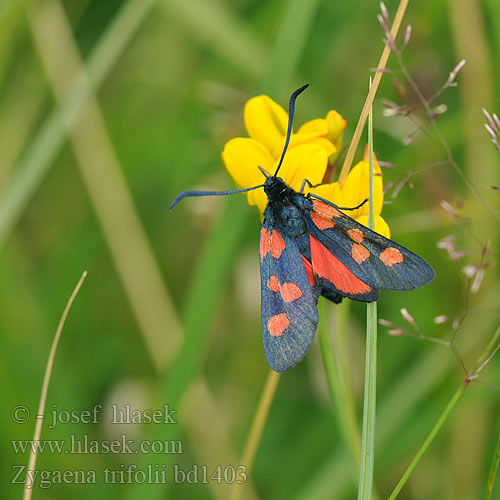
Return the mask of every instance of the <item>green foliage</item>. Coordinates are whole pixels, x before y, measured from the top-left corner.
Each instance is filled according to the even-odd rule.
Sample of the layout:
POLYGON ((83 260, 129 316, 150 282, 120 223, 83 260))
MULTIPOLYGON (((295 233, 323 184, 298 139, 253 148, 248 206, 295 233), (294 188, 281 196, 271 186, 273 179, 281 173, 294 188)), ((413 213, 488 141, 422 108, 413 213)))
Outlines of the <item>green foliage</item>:
MULTIPOLYGON (((97 470, 97 484, 53 484, 50 489, 33 488, 33 498, 200 498, 229 498, 230 485, 174 484, 172 466, 237 466, 268 370, 261 345, 258 267, 258 217, 242 197, 186 200, 170 214, 167 207, 178 192, 203 186, 221 190, 230 186, 219 155, 226 140, 243 134, 242 111, 245 100, 263 91, 285 106, 291 90, 306 82, 312 85, 297 107, 298 123, 336 109, 349 121, 343 143, 349 142, 366 95, 370 69, 376 66, 383 47, 376 3, 365 0, 351 4, 302 0, 263 2, 180 1, 76 2, 28 2, 10 0, 0 7, 0 384, 4 409, 0 414, 5 498, 21 498, 23 485, 12 483, 15 465, 28 465, 28 453, 15 453, 9 441, 32 438, 44 370, 52 339, 65 303, 83 270, 89 274, 66 322, 54 365, 41 440, 68 439, 71 434, 100 442, 127 433, 133 440, 181 440, 184 454, 39 454, 38 470, 97 470), (77 128, 89 96, 95 96, 104 120, 104 141, 116 155, 123 185, 106 186, 106 171, 91 179, 102 190, 92 192, 66 125, 85 138, 85 126, 77 128), (178 424, 109 425, 109 415, 100 414, 100 424, 70 423, 48 428, 52 409, 81 411, 116 403, 157 410, 168 404, 175 409, 178 424), (169 484, 105 484, 103 470, 166 465, 169 484), (139 230, 122 218, 119 232, 104 223, 106 211, 121 206, 121 198, 107 199, 107 193, 126 193, 134 203, 127 211, 140 221, 139 230), (63 44, 49 45, 68 34, 86 63, 86 79, 76 73, 63 44), (59 79, 67 77, 62 94, 53 91, 54 68, 46 66, 46 55, 58 54, 59 79), (32 418, 25 424, 14 423, 10 411, 19 404, 29 408, 32 418), (154 275, 154 279, 129 272, 144 267, 154 275)), ((453 344, 470 370, 498 327, 498 223, 483 203, 500 212, 499 194, 485 186, 499 184, 500 158, 481 128, 481 106, 498 113, 498 67, 489 67, 500 58, 500 7, 492 0, 477 8, 487 22, 473 23, 465 32, 474 50, 464 55, 458 26, 470 25, 458 6, 428 0, 411 4, 402 25, 412 24, 412 38, 402 58, 426 98, 436 92, 462 57, 469 61, 457 78, 458 88, 447 89, 433 105, 445 103, 449 110, 436 120, 459 168, 478 189, 483 202, 449 164, 437 163, 447 158, 420 106, 409 116, 383 117, 382 98, 410 106, 418 104, 392 54, 374 105, 374 146, 378 159, 395 163, 396 169, 384 169, 384 184, 421 169, 393 200, 389 190, 383 212, 395 239, 426 258, 438 272, 434 283, 416 292, 381 294, 377 315, 409 331, 413 329, 398 313, 405 306, 426 335, 451 341, 453 319, 463 313, 465 289, 462 266, 480 264, 483 245, 490 238, 492 248, 482 261, 491 263, 479 292, 468 294, 467 313, 453 344), (457 234, 456 247, 467 251, 457 267, 436 243, 450 234, 457 234), (471 81, 480 86, 485 101, 478 104, 469 91, 471 81), (446 199, 462 217, 457 221, 440 207, 446 199), (444 313, 451 321, 436 326, 432 318, 444 313), (423 127, 408 147, 401 140, 423 127)), ((353 499, 358 479, 352 448, 352 410, 338 414, 342 399, 356 403, 360 428, 364 373, 365 305, 351 304, 341 364, 349 364, 348 391, 339 378, 332 403, 317 341, 303 363, 281 378, 244 495, 250 498, 353 499)), ((380 498, 388 497, 465 377, 456 357, 448 347, 409 336, 391 336, 379 325, 375 462, 375 485, 380 498)), ((422 500, 433 498, 470 500, 484 497, 497 445, 499 390, 472 382, 425 453, 399 498, 422 500)), ((481 372, 480 380, 500 385, 500 359, 496 356, 481 372)), ((327 316, 336 316, 335 306, 328 304, 327 316)))

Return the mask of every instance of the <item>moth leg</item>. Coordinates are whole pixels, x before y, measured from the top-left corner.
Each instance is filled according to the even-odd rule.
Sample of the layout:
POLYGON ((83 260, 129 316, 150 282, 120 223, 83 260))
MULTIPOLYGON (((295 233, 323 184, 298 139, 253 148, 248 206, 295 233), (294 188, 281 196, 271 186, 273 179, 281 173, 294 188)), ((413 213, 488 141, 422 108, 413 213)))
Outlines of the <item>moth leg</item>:
POLYGON ((306 184, 310 187, 312 187, 312 183, 306 179, 305 178, 302 182, 301 187, 299 192, 302 193, 303 193, 304 189, 306 185, 306 184))
POLYGON ((321 183, 314 185, 307 179, 304 179, 303 181, 299 192, 302 193, 303 193, 304 187, 305 189, 306 184, 311 188, 316 187, 320 185, 321 185, 321 183))
POLYGON ((351 211, 355 210, 362 207, 363 205, 369 201, 369 199, 367 198, 358 205, 354 207, 338 207, 340 210, 351 211))
POLYGON ((308 193, 308 197, 316 198, 330 206, 331 206, 338 209, 348 211, 352 211, 357 209, 361 207, 367 202, 370 200, 367 198, 362 202, 358 205, 354 207, 339 207, 333 203, 328 200, 317 195, 313 193, 308 193))

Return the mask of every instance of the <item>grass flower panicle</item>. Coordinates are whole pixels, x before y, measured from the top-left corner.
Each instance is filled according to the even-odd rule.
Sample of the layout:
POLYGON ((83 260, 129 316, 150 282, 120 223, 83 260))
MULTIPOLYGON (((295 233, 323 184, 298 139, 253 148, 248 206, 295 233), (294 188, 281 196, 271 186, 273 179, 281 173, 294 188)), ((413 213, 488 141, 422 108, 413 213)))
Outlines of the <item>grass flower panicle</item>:
POLYGON ((489 135, 492 142, 500 152, 500 120, 496 114, 490 115, 487 110, 483 108, 483 112, 488 122, 484 124, 484 125, 489 135))

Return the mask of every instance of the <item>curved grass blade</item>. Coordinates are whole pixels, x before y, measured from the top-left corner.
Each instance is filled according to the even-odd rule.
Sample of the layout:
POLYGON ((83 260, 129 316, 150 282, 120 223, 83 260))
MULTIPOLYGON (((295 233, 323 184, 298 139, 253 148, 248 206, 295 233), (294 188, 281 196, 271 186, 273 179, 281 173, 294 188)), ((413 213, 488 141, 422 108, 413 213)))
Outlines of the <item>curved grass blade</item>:
POLYGON ((53 110, 29 146, 15 170, 10 182, 6 186, 0 196, 0 250, 16 223, 49 169, 52 162, 66 140, 66 128, 73 123, 87 100, 104 81, 119 56, 155 3, 155 0, 130 0, 121 9, 90 57, 87 66, 87 73, 77 78, 73 87, 57 108, 53 110))

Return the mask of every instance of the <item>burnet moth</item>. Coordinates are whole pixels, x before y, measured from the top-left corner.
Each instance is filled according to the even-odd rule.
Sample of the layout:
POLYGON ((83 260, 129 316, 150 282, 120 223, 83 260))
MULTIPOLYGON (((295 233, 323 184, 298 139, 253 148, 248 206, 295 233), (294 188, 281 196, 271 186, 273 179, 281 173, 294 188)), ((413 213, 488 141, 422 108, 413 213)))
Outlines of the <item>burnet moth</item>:
POLYGON ((287 371, 303 360, 312 343, 319 319, 317 302, 320 295, 338 304, 344 297, 369 303, 377 300, 381 289, 405 291, 422 287, 434 278, 435 272, 423 259, 407 249, 360 224, 342 212, 360 207, 342 208, 312 193, 302 194, 306 181, 305 179, 300 192, 293 191, 278 175, 290 141, 296 97, 309 86, 305 85, 291 94, 289 105, 289 119, 285 143, 278 167, 272 176, 261 170, 266 179, 263 184, 249 188, 227 191, 186 191, 178 195, 170 207, 170 211, 184 198, 192 196, 223 195, 242 193, 263 187, 268 199, 260 234, 260 256, 263 345, 269 365, 277 372, 287 371))

